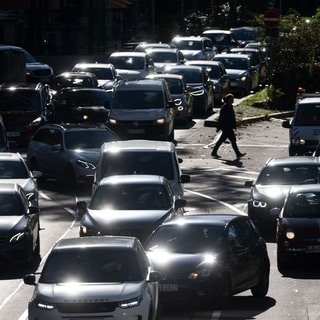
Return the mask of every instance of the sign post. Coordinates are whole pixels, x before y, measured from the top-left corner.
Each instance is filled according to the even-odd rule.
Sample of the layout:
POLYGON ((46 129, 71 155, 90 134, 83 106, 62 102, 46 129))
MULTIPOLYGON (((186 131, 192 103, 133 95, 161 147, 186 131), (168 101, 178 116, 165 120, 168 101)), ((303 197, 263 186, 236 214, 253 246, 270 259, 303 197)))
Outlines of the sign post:
POLYGON ((279 26, 280 18, 280 14, 275 10, 269 10, 265 12, 264 17, 264 21, 265 27, 270 28, 276 28, 279 26))

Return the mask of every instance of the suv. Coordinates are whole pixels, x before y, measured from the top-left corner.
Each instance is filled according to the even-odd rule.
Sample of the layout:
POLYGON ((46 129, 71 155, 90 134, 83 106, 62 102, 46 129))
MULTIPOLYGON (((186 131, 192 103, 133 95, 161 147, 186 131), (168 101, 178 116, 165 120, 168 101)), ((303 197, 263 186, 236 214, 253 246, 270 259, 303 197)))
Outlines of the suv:
POLYGON ((112 175, 129 174, 147 174, 165 176, 169 181, 176 195, 182 198, 183 192, 182 183, 186 183, 190 181, 190 176, 181 173, 179 163, 182 163, 182 159, 177 157, 175 146, 172 142, 163 141, 141 140, 129 140, 125 141, 107 142, 102 145, 94 179, 93 190, 98 185, 101 179, 112 175))
POLYGON ((38 283, 35 274, 29 274, 24 277, 24 282, 35 287, 33 296, 28 305, 28 319, 130 319, 153 320, 157 319, 159 287, 158 281, 165 277, 159 272, 155 271, 143 248, 141 243, 137 238, 109 236, 100 237, 88 237, 63 239, 56 243, 45 262, 38 283))
POLYGON ((40 83, 11 83, 0 85, 0 110, 7 133, 8 140, 11 142, 23 145, 29 142, 30 139, 38 128, 44 124, 53 120, 54 112, 50 93, 48 85, 40 83))
POLYGON ((125 81, 116 86, 108 120, 108 126, 123 139, 130 139, 137 138, 174 141, 174 124, 175 104, 172 98, 166 80, 157 80, 143 79, 145 80, 125 81))

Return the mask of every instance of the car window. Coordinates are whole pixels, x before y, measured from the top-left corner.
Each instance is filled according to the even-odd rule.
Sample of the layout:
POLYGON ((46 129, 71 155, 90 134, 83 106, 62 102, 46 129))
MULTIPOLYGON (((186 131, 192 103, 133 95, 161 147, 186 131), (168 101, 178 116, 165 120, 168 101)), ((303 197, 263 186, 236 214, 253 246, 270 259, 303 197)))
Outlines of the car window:
POLYGON ((320 122, 320 105, 316 104, 300 104, 296 110, 295 118, 294 121, 295 125, 300 126, 319 126, 320 122))
POLYGON ((146 68, 145 58, 144 57, 126 56, 110 56, 108 63, 110 63, 114 65, 116 69, 127 69, 131 70, 144 69, 146 68))
POLYGON ((101 106, 109 106, 111 101, 111 98, 106 91, 102 90, 96 91, 89 91, 86 90, 82 91, 66 91, 61 93, 58 97, 59 102, 64 103, 69 107, 81 107, 90 106, 94 107, 101 106))
POLYGON ((25 179, 29 178, 29 175, 26 166, 20 161, 0 161, 0 179, 25 179))
POLYGON ((38 91, 26 90, 0 90, 0 111, 33 111, 33 112, 41 110, 41 99, 38 91))
POLYGON ((177 55, 173 52, 150 52, 150 55, 153 61, 154 62, 159 63, 157 62, 170 63, 177 63, 177 55))
POLYGON ((257 235, 254 230, 252 226, 248 220, 239 220, 235 222, 234 221, 233 226, 234 230, 237 235, 237 240, 241 246, 247 247, 256 242, 257 240, 257 235))
POLYGON ((183 92, 183 82, 182 84, 181 80, 177 79, 166 78, 165 80, 167 81, 169 89, 171 94, 182 94, 183 92))
POLYGON ((39 281, 43 283, 85 282, 95 282, 99 283, 104 282, 121 282, 140 281, 144 278, 139 268, 136 255, 130 250, 112 250, 89 248, 85 249, 64 252, 62 251, 57 251, 50 255, 48 258, 39 281))

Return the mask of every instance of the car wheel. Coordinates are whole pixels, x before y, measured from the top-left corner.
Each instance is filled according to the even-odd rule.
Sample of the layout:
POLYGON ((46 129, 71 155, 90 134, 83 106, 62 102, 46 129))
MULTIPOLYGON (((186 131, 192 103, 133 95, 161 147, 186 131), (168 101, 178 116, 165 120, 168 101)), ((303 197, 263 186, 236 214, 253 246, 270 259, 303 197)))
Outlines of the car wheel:
POLYGON ((255 287, 251 288, 252 295, 256 297, 262 297, 266 296, 267 293, 269 288, 269 281, 270 267, 268 262, 267 262, 265 267, 260 275, 260 278, 258 283, 255 287))
POLYGON ((283 258, 282 260, 278 251, 277 252, 277 266, 278 270, 281 274, 285 274, 288 270, 289 266, 289 263, 288 262, 283 260, 283 258))

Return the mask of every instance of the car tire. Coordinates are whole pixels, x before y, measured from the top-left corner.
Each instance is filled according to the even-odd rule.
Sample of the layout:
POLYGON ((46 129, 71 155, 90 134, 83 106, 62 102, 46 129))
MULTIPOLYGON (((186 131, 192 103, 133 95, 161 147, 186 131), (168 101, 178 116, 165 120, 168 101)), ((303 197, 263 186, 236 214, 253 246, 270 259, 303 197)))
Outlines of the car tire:
POLYGON ((265 266, 263 270, 260 275, 259 281, 257 285, 255 287, 251 288, 252 295, 255 297, 262 297, 266 296, 267 293, 269 288, 269 280, 270 270, 270 266, 268 262, 265 262, 265 266))
POLYGON ((281 258, 279 253, 277 250, 277 266, 278 270, 281 274, 285 274, 288 271, 289 267, 289 263, 286 261, 282 259, 281 258))

